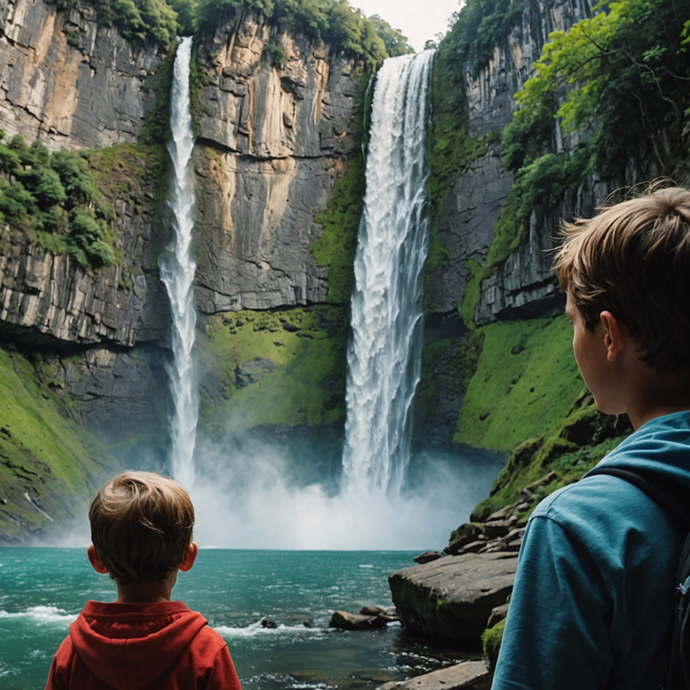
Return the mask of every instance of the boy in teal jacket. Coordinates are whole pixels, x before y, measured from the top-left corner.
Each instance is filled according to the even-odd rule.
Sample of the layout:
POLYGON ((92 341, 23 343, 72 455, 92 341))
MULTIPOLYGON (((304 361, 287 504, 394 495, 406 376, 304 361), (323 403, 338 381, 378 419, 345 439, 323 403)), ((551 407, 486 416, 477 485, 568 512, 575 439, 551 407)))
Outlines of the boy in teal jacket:
MULTIPOLYGON (((675 572, 685 534, 672 518, 635 486, 617 477, 597 474, 554 493, 538 506, 529 522, 520 553, 518 570, 492 690, 656 690, 662 686, 670 654, 675 572)), ((555 268, 567 296, 566 312, 573 325, 573 349, 580 371, 600 410, 608 414, 628 414, 635 432, 599 463, 611 466, 654 470, 671 476, 690 487, 690 192, 677 188, 651 190, 645 195, 602 210, 595 218, 566 225, 555 268)))

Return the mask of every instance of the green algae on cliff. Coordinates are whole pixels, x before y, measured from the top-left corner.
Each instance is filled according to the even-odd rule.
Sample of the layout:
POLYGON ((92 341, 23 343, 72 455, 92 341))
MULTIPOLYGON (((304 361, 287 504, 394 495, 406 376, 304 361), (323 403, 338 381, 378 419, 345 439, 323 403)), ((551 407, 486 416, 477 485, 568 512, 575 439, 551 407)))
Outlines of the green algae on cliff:
POLYGON ((459 415, 454 441, 485 449, 509 451, 527 438, 550 431, 561 421, 583 386, 572 352, 571 340, 572 327, 565 316, 560 317, 496 323, 478 329, 484 334, 484 340, 476 371, 470 382, 459 415))
POLYGON ((74 422, 70 414, 71 399, 63 390, 61 381, 52 374, 52 362, 37 355, 24 356, 13 350, 0 348, 0 399, 3 403, 0 410, 0 543, 14 543, 26 540, 40 533, 44 534, 52 523, 68 522, 84 508, 103 477, 118 470, 117 463, 94 437, 74 422))
POLYGON ((364 202, 365 184, 364 165, 361 154, 356 154, 348 160, 347 167, 334 184, 332 195, 326 210, 315 215, 315 221, 323 225, 323 235, 310 249, 319 266, 328 266, 328 302, 336 304, 349 304, 354 282, 354 259, 357 246, 359 225, 364 202))
POLYGON ((202 375, 201 427, 213 430, 227 425, 237 430, 248 429, 264 424, 293 426, 342 424, 344 417, 344 407, 348 311, 344 307, 316 306, 310 309, 304 308, 265 312, 240 311, 209 317, 208 337, 200 336, 196 342, 211 359, 202 358, 202 368, 208 367, 207 373, 202 375))

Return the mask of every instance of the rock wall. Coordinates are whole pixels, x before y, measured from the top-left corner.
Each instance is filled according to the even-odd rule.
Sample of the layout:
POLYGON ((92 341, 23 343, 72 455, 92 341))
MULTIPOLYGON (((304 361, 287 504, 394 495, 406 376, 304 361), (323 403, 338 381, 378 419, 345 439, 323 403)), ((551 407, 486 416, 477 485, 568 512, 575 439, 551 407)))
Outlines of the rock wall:
POLYGON ((327 207, 336 175, 345 168, 338 162, 352 152, 356 144, 351 128, 357 82, 353 62, 332 55, 323 43, 277 31, 255 15, 230 13, 212 32, 199 38, 198 55, 209 83, 201 89, 196 109, 201 134, 194 158, 200 185, 199 215, 203 228, 196 292, 199 309, 208 314, 231 310, 262 309, 327 302, 327 269, 318 266, 309 249, 322 235, 322 229, 313 216, 327 207), (284 64, 272 64, 270 46, 286 55, 284 64))
MULTIPOLYGON (((429 304, 432 311, 447 312, 456 309, 462 299, 468 274, 467 261, 483 262, 494 237, 494 231, 501 208, 513 184, 512 174, 504 170, 502 164, 502 148, 498 141, 488 145, 486 154, 472 161, 460 174, 448 194, 438 220, 439 240, 449 251, 449 263, 432 276, 429 304)), ((592 11, 586 0, 562 0, 546 3, 530 0, 525 5, 520 21, 515 24, 506 39, 499 42, 488 65, 475 76, 470 64, 465 71, 465 88, 468 111, 468 136, 478 139, 489 133, 499 133, 511 120, 515 108, 514 95, 531 75, 534 62, 540 57, 542 47, 553 30, 566 30, 592 11)), ((551 248, 557 227, 553 222, 537 223, 535 218, 526 244, 481 285, 481 296, 475 319, 478 324, 525 315, 540 316, 559 300, 560 291, 550 271, 550 257, 547 250, 551 248)), ((579 206, 583 213, 588 209, 579 206)))
POLYGON ((37 138, 49 149, 103 148, 119 143, 135 141, 142 129, 145 114, 155 106, 155 95, 146 89, 147 78, 160 68, 163 59, 152 44, 142 48, 125 40, 115 27, 98 26, 95 8, 83 2, 68 12, 58 10, 56 6, 40 0, 5 0, 0 6, 0 126, 8 136, 21 133, 29 143, 37 138))

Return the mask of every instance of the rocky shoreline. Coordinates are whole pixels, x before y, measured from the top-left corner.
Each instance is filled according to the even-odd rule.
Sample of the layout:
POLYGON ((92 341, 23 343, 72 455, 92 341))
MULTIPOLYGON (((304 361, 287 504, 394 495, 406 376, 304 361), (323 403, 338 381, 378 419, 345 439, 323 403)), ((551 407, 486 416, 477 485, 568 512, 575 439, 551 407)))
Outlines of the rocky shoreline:
MULTIPOLYGON (((468 649, 478 646, 483 633, 506 618, 517 566, 518 554, 528 517, 535 502, 537 489, 548 485, 555 479, 555 473, 551 472, 521 491, 520 501, 503 508, 476 522, 465 523, 452 532, 449 543, 443 553, 428 551, 417 556, 415 565, 397 571, 388 576, 394 607, 366 606, 356 614, 339 611, 334 612, 329 627, 347 630, 370 630, 398 622, 412 635, 441 640, 451 640, 468 649)), ((491 682, 491 659, 466 661, 404 681, 386 683, 377 690, 489 690, 491 682)))

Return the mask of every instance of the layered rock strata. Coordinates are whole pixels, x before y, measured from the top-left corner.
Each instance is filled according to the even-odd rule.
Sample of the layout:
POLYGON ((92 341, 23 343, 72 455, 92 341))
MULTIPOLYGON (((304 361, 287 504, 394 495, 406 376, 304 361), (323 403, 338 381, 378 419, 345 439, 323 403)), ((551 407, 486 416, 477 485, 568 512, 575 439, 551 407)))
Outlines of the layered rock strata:
POLYGON ((332 55, 323 43, 277 31, 255 14, 230 13, 212 32, 199 38, 199 57, 209 83, 201 89, 196 109, 201 134, 194 160, 201 187, 199 214, 203 224, 202 249, 197 274, 199 308, 206 313, 246 309, 263 309, 326 302, 328 289, 327 270, 318 266, 309 249, 322 236, 322 229, 313 216, 326 208, 335 178, 346 170, 340 161, 356 147, 351 125, 357 83, 352 62, 332 55), (272 65, 271 50, 283 51, 285 63, 272 65))
POLYGON ((30 142, 37 138, 49 149, 103 148, 119 143, 135 141, 143 127, 145 114, 156 105, 155 94, 147 90, 147 79, 161 67, 162 59, 153 45, 138 46, 124 39, 115 27, 98 26, 96 9, 83 2, 68 11, 61 11, 42 0, 8 0, 0 5, 0 126, 9 137, 20 133, 30 142))

